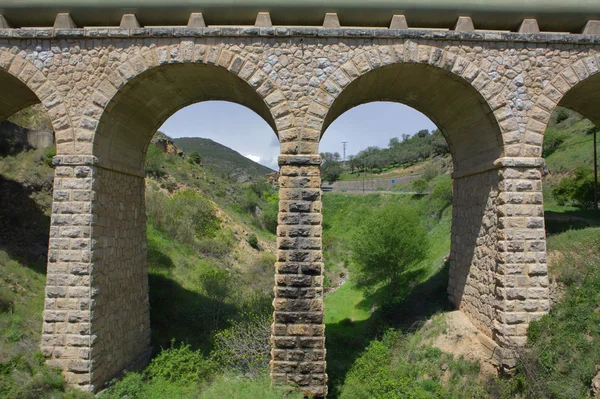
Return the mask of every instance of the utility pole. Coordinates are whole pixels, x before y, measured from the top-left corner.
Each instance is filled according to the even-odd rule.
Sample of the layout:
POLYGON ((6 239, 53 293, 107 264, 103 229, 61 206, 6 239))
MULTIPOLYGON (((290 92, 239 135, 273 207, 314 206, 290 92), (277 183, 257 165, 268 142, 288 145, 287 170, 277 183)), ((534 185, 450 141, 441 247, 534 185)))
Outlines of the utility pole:
POLYGON ((597 212, 598 210, 598 172, 597 167, 598 163, 597 158, 597 137, 598 127, 594 128, 593 136, 594 158, 594 208, 597 212))
POLYGON ((366 163, 363 163, 363 195, 365 192, 365 181, 366 167, 366 163))
POLYGON ((344 141, 343 143, 342 141, 343 147, 343 161, 345 167, 346 164, 346 145, 349 143, 344 141))

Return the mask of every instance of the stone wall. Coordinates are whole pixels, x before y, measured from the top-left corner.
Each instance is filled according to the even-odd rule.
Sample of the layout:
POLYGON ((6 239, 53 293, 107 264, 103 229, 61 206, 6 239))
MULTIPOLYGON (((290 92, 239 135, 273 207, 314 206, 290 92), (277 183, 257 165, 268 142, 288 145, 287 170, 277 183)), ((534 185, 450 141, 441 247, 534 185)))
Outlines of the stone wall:
POLYGON ((93 278, 92 248, 94 241, 92 237, 92 210, 94 178, 97 170, 89 158, 76 156, 55 158, 56 167, 55 172, 51 228, 49 248, 41 350, 48 360, 48 365, 61 368, 67 382, 86 390, 91 390, 92 347, 94 340, 92 333, 91 316, 92 297, 91 282, 93 278))
POLYGON ((279 224, 277 231, 277 257, 275 281, 274 322, 272 329, 272 354, 271 369, 274 380, 278 382, 297 384, 308 393, 321 397, 327 395, 327 386, 323 292, 322 225, 320 179, 320 156, 308 157, 280 157, 279 162, 281 169, 280 183, 279 224))
POLYGON ((146 235, 145 188, 144 178, 98 168, 95 184, 95 196, 93 204, 94 222, 92 226, 94 243, 93 256, 94 278, 92 282, 93 299, 92 306, 92 323, 91 334, 95 337, 92 359, 93 383, 98 387, 143 353, 150 346, 150 326, 146 235))
POLYGON ((456 308, 467 314, 474 324, 479 329, 489 337, 493 337, 493 324, 496 298, 495 287, 497 233, 498 223, 498 185, 500 181, 497 170, 491 170, 486 172, 455 179, 453 183, 453 204, 450 263, 450 274, 448 288, 449 298, 456 308))

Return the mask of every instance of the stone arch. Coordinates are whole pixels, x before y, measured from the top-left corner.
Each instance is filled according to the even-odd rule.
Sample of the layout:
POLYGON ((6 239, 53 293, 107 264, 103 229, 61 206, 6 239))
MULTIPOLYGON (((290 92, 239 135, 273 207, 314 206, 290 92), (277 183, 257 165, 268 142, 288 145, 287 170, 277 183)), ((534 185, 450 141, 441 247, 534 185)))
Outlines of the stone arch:
MULTIPOLYGON (((344 64, 324 81, 310 105, 302 129, 304 136, 318 142, 328 125, 346 110, 363 103, 384 100, 406 103, 430 117, 442 131, 450 145, 454 164, 454 193, 448 294, 455 307, 463 311, 482 332, 502 347, 500 363, 505 367, 514 367, 510 353, 503 349, 525 344, 524 332, 529 321, 547 311, 547 289, 534 287, 531 296, 535 305, 524 314, 521 303, 517 317, 515 303, 523 299, 504 287, 511 287, 513 276, 507 277, 507 263, 521 263, 521 258, 511 253, 513 249, 508 242, 535 228, 535 239, 543 240, 543 219, 539 218, 541 206, 537 195, 532 195, 531 204, 523 200, 514 208, 507 203, 520 195, 512 192, 527 189, 537 193, 539 184, 533 181, 518 189, 512 180, 538 177, 537 163, 507 156, 523 156, 518 145, 519 153, 507 153, 507 139, 519 135, 519 125, 511 113, 506 112, 507 101, 504 95, 505 84, 493 80, 474 62, 443 49, 407 41, 403 45, 383 46, 358 54, 344 64), (524 216, 535 216, 526 226, 524 216)), ((539 254, 539 274, 545 273, 545 258, 539 254)))
POLYGON ((9 94, 0 98, 0 121, 3 121, 15 113, 31 105, 42 103, 53 125, 55 131, 58 153, 69 151, 73 141, 71 128, 72 124, 62 97, 54 85, 43 72, 27 60, 6 50, 0 50, 0 85, 5 93, 9 94))
POLYGON ((284 95, 255 63, 219 46, 192 45, 181 50, 179 58, 169 58, 168 48, 154 48, 146 49, 132 57, 99 84, 88 105, 90 117, 82 118, 79 128, 81 137, 91 136, 92 152, 100 165, 137 174, 142 169, 143 157, 152 134, 168 117, 181 108, 200 101, 217 100, 231 101, 250 108, 265 120, 276 133, 295 125, 294 118, 284 95), (132 142, 139 139, 142 146, 132 142), (128 160, 122 157, 126 152, 128 160))
MULTIPOLYGON (((77 319, 47 308, 42 350, 52 364, 63 369, 66 378, 87 390, 95 390, 133 361, 145 357, 150 344, 150 332, 146 235, 144 164, 147 148, 157 128, 177 110, 199 101, 220 100, 235 102, 253 110, 269 124, 276 134, 295 123, 283 93, 270 80, 258 65, 220 46, 197 45, 190 41, 171 46, 147 48, 141 51, 131 48, 132 54, 100 81, 83 107, 84 111, 76 131, 77 141, 86 147, 77 158, 64 158, 60 168, 64 176, 59 185, 74 191, 63 196, 69 202, 55 206, 59 213, 78 211, 81 215, 65 219, 62 214, 52 219, 64 223, 59 228, 83 243, 76 253, 57 253, 51 265, 76 262, 69 270, 85 275, 85 279, 76 278, 78 286, 69 288, 67 294, 80 312, 77 319), (80 333, 74 338, 67 328, 80 333), (72 349, 84 346, 85 352, 72 349), (60 332, 53 327, 61 323, 60 332)), ((54 283, 49 283, 51 295, 65 287, 53 287, 54 283)))
POLYGON ((323 83, 308 110, 308 124, 319 132, 321 137, 327 128, 336 118, 349 109, 361 104, 374 101, 385 101, 400 102, 419 110, 436 123, 446 138, 453 153, 455 171, 467 171, 489 166, 504 155, 504 143, 503 134, 509 134, 511 129, 501 108, 506 105, 501 84, 492 80, 477 64, 455 54, 436 47, 421 45, 408 41, 405 45, 385 46, 358 54, 346 62, 323 83))
POLYGON ((600 126, 600 114, 597 101, 600 90, 600 57, 595 54, 578 60, 560 70, 543 91, 536 103, 527 128, 529 142, 534 142, 541 146, 544 132, 552 113, 557 106, 562 106, 578 112, 593 122, 596 126, 600 126))

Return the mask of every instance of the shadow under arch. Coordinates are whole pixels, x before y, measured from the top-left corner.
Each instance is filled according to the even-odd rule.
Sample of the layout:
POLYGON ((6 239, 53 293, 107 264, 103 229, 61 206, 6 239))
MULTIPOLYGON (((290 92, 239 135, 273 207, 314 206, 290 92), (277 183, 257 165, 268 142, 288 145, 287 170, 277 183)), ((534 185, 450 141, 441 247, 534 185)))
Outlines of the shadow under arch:
POLYGON ((17 112, 27 107, 41 102, 33 90, 18 78, 4 70, 0 69, 0 85, 4 94, 5 95, 0 96, 0 122, 6 119, 17 112))
POLYGON ((119 89, 104 108, 94 133, 92 153, 97 159, 94 178, 93 221, 93 246, 94 271, 91 282, 95 295, 91 310, 90 333, 97 337, 93 346, 96 367, 92 370, 91 385, 97 389, 136 359, 143 359, 151 344, 149 287, 147 254, 144 165, 147 149, 156 130, 175 112, 191 104, 213 100, 237 103, 254 111, 276 131, 275 120, 266 102, 252 86, 232 72, 222 67, 203 64, 177 63, 153 67, 132 78, 119 89))
POLYGON ((331 123, 343 113, 358 105, 378 101, 400 102, 419 111, 431 119, 439 128, 448 142, 454 165, 452 225, 449 263, 448 294, 451 303, 469 316, 473 323, 487 336, 496 338, 494 323, 497 317, 495 310, 497 302, 495 274, 497 267, 496 258, 498 238, 498 202, 500 178, 493 162, 505 155, 501 128, 490 106, 483 96, 469 81, 450 71, 424 63, 397 63, 376 68, 358 77, 346 86, 333 101, 324 119, 321 131, 322 136, 331 123))
POLYGON ((600 126, 600 73, 596 73, 580 81, 567 91, 557 104, 559 106, 573 110, 579 113, 591 121, 597 126, 600 126))
POLYGON ((321 132, 322 136, 329 125, 345 112, 354 107, 368 102, 383 101, 399 102, 409 106, 423 113, 435 123, 444 135, 452 152, 455 171, 464 170, 493 162, 503 155, 503 142, 500 128, 490 107, 481 94, 466 80, 447 70, 427 64, 413 63, 398 63, 377 68, 362 75, 349 84, 334 101, 325 118, 321 132))
POLYGON ((275 121, 268 106, 255 89, 235 74, 224 68, 212 65, 187 63, 189 64, 169 64, 151 68, 133 78, 120 89, 105 108, 95 133, 93 145, 93 154, 97 157, 99 165, 133 173, 142 173, 147 145, 156 131, 169 117, 179 110, 191 104, 206 101, 227 101, 239 104, 254 111, 277 133, 275 121))

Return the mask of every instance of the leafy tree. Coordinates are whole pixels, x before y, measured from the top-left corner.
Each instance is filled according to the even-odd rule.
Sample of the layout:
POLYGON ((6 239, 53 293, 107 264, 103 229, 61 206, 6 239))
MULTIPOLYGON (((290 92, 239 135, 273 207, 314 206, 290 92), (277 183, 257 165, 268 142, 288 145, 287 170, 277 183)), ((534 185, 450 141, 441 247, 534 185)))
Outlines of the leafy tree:
POLYGON ((409 209, 396 206, 387 206, 374 212, 372 216, 358 228, 352 240, 352 259, 358 270, 358 280, 364 287, 374 287, 382 283, 389 283, 394 296, 398 295, 400 278, 404 271, 413 267, 426 258, 429 246, 427 232, 417 215, 409 209))
POLYGON ((194 151, 190 153, 188 159, 190 163, 195 164, 201 164, 201 156, 198 152, 194 151))
POLYGON ((331 153, 328 152, 320 154, 323 160, 321 167, 321 172, 323 180, 330 182, 330 183, 336 181, 342 173, 342 167, 340 161, 340 157, 339 153, 331 153))
POLYGON ((577 168, 574 173, 574 177, 567 177, 562 179, 552 190, 552 195, 556 200, 559 205, 564 205, 570 201, 575 205, 582 208, 589 208, 593 206, 594 196, 594 178, 592 170, 584 168, 577 168))
POLYGON ((162 166, 165 161, 165 155, 153 144, 151 144, 148 149, 146 156, 145 168, 145 172, 146 176, 152 176, 156 178, 163 177, 166 173, 162 168, 162 166))

